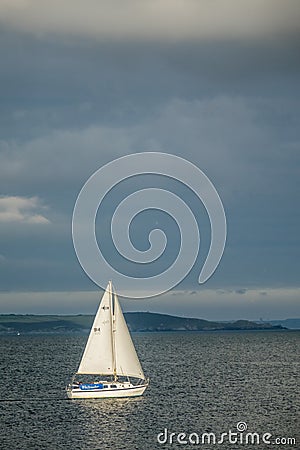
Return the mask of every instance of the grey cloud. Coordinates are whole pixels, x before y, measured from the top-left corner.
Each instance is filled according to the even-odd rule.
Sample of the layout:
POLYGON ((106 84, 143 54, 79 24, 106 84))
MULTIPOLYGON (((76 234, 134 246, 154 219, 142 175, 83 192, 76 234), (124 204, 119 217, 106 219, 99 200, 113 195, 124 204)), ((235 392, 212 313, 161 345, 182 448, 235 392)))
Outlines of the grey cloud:
MULTIPOLYGON (((226 304, 226 298, 239 298, 235 291, 247 286, 274 297, 267 287, 298 286, 299 211, 297 207, 299 196, 299 78, 300 74, 298 1, 219 2, 219 8, 213 3, 191 1, 172 5, 175 14, 166 16, 161 8, 170 8, 170 2, 122 2, 64 2, 64 11, 59 3, 10 1, 0 4, 0 52, 1 56, 0 75, 0 182, 1 194, 11 197, 42 199, 50 208, 36 211, 52 223, 33 229, 32 224, 14 222, 13 227, 1 221, 1 290, 95 289, 77 263, 71 241, 71 216, 76 197, 83 184, 96 169, 115 158, 128 153, 146 151, 165 151, 187 158, 202 169, 214 183, 224 203, 228 224, 228 241, 221 264, 207 286, 218 289, 218 295, 226 304), (128 8, 117 28, 113 26, 116 8, 128 8), (149 20, 160 13, 160 21, 149 20), (99 20, 99 4, 103 13, 99 20)), ((208 244, 206 234, 209 227, 200 214, 203 254, 180 288, 189 292, 198 290, 196 280, 208 244)), ((145 242, 146 217, 134 235, 141 248, 145 242)), ((187 194, 189 205, 198 212, 199 205, 187 194)), ((133 182, 126 189, 133 189, 133 182)))
MULTIPOLYGON (((235 278, 248 285, 250 272, 253 285, 261 283, 297 283, 296 246, 290 247, 287 254, 282 251, 288 243, 286 235, 287 223, 283 227, 281 222, 283 213, 288 217, 294 214, 294 205, 297 201, 297 156, 287 145, 291 137, 281 133, 278 139, 268 118, 272 121, 275 117, 269 113, 265 115, 265 122, 260 123, 258 119, 262 116, 262 108, 268 112, 276 102, 222 96, 200 101, 172 100, 161 107, 156 116, 143 118, 138 125, 124 127, 95 125, 82 129, 59 130, 25 142, 2 142, 1 166, 0 170, 2 187, 7 195, 13 190, 18 195, 22 193, 30 196, 38 194, 51 206, 47 216, 52 223, 61 222, 61 230, 65 230, 61 236, 68 239, 68 252, 64 250, 64 245, 57 249, 57 254, 50 257, 60 259, 61 251, 71 259, 75 257, 71 245, 70 220, 76 197, 83 184, 94 171, 110 160, 128 153, 147 150, 171 152, 187 158, 204 170, 215 184, 224 202, 229 228, 227 247, 220 267, 210 282, 219 286, 230 285, 235 278), (288 180, 283 172, 283 162, 287 164, 288 180), (276 208, 282 198, 281 209, 276 208), (59 220, 57 213, 63 215, 59 220)), ((298 238, 297 226, 292 226, 288 236, 289 241, 296 243, 298 238)), ((196 280, 201 261, 187 282, 188 289, 191 278, 196 280)), ((136 234, 138 241, 143 238, 142 228, 136 234)), ((58 238, 56 232, 50 230, 47 240, 52 236, 58 238)), ((191 207, 199 210, 198 204, 191 199, 191 207)), ((288 114, 292 117, 293 110, 287 110, 288 114)), ((205 245, 204 233, 202 241, 205 245)), ((57 271, 61 271, 58 263, 57 271)))
POLYGON ((171 99, 177 98, 186 102, 224 96, 261 99, 277 98, 281 109, 285 108, 281 100, 286 97, 293 99, 292 92, 297 89, 300 72, 299 51, 299 39, 291 38, 278 41, 268 40, 258 40, 254 42, 208 41, 198 43, 178 42, 160 44, 139 42, 114 42, 73 39, 65 40, 42 35, 38 37, 12 31, 4 27, 0 36, 1 65, 0 70, 1 114, 3 118, 0 129, 2 139, 26 139, 46 135, 50 130, 79 129, 98 124, 124 126, 136 124, 156 114, 171 99))
MULTIPOLYGON (((240 197, 242 193, 284 194, 289 188, 289 183, 278 185, 278 179, 281 175, 283 154, 290 155, 290 160, 297 160, 290 137, 281 134, 281 143, 277 138, 268 120, 268 110, 278 104, 274 101, 260 99, 248 101, 247 98, 222 96, 209 99, 191 101, 173 100, 163 105, 156 115, 148 118, 133 126, 112 126, 94 125, 81 129, 55 130, 46 135, 23 142, 16 142, 8 140, 0 142, 1 158, 1 180, 8 189, 16 188, 16 181, 24 189, 29 186, 50 187, 54 190, 76 184, 79 188, 86 179, 95 170, 111 159, 131 152, 148 151, 164 151, 187 156, 217 181, 227 199, 240 197), (259 123, 263 110, 266 111, 264 123, 259 123), (56 184, 52 185, 55 174, 56 184), (268 173, 264 172, 267 163, 268 173)), ((296 106, 287 113, 292 120, 297 113, 296 106)))
POLYGON ((243 288, 235 290, 235 293, 239 294, 243 294, 242 295, 246 293, 247 293, 247 289, 243 288))

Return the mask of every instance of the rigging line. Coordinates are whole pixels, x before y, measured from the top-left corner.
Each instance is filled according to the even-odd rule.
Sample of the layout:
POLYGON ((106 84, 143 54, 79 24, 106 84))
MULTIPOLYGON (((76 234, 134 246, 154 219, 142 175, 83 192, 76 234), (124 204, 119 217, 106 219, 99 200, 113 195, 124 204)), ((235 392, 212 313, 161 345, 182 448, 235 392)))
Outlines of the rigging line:
POLYGON ((45 402, 51 400, 63 401, 67 401, 71 400, 67 398, 53 397, 47 397, 43 398, 31 398, 13 399, 0 399, 0 403, 9 403, 28 402, 45 402))

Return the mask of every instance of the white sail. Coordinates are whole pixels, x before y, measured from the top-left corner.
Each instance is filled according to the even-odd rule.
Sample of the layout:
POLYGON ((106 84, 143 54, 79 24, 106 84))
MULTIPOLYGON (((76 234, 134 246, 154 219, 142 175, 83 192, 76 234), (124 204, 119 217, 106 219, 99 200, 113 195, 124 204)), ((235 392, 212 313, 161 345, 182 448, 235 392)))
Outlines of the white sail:
POLYGON ((135 377, 145 379, 145 377, 141 366, 125 320, 116 294, 114 294, 114 325, 113 323, 114 346, 116 369, 116 375, 123 376, 135 377))
POLYGON ((80 374, 97 374, 110 375, 114 373, 113 349, 112 332, 112 313, 111 309, 112 305, 111 283, 109 283, 103 296, 94 320, 84 352, 77 373, 80 374))

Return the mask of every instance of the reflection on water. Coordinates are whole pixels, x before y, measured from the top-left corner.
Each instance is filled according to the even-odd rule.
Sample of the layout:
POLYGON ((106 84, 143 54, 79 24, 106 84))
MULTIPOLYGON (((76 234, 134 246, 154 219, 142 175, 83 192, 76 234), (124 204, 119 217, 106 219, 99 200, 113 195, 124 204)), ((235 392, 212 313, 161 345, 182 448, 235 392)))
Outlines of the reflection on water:
MULTIPOLYGON (((73 400, 66 399, 65 387, 76 369, 87 336, 22 336, 0 337, 1 423, 0 448, 4 450, 25 449, 46 449, 153 450, 157 448, 182 448, 182 445, 163 446, 157 443, 157 434, 167 428, 171 432, 201 433, 208 431, 219 433, 234 429, 239 421, 245 421, 251 431, 264 432, 285 436, 297 437, 299 442, 299 368, 299 332, 221 332, 217 333, 154 333, 134 334, 134 338, 146 375, 150 377, 150 385, 143 397, 123 399, 73 400)), ((222 444, 221 449, 237 448, 232 445, 222 444)))
POLYGON ((126 399, 100 399, 76 401, 71 401, 71 406, 76 409, 76 414, 84 418, 81 428, 81 439, 85 444, 89 442, 91 447, 96 449, 94 439, 97 434, 100 440, 97 448, 106 449, 139 448, 136 438, 138 435, 136 428, 132 426, 132 421, 139 420, 137 413, 139 409, 138 406, 143 404, 147 400, 141 397, 126 399))
POLYGON ((89 411, 95 411, 95 413, 100 410, 101 414, 120 413, 124 410, 129 414, 136 408, 137 403, 145 401, 144 397, 138 397, 134 398, 124 398, 92 399, 87 399, 79 401, 79 407, 89 411))

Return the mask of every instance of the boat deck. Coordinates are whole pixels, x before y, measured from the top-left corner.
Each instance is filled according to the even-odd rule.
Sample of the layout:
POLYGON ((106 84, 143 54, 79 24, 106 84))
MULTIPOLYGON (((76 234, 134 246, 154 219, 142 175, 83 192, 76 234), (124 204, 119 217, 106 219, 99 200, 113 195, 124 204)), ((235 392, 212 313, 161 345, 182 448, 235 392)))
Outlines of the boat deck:
POLYGON ((144 381, 142 384, 133 385, 131 382, 120 382, 116 381, 114 382, 81 383, 80 382, 71 384, 67 387, 67 391, 68 397, 72 399, 77 398, 100 398, 123 397, 127 397, 138 396, 142 395, 149 383, 144 381))

